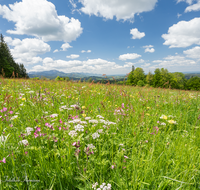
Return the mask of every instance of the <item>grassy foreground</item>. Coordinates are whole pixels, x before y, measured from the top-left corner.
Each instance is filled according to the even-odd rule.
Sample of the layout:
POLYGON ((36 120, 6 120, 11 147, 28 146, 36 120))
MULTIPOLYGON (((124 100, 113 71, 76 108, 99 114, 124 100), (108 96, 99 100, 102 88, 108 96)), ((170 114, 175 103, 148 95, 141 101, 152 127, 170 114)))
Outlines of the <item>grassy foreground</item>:
POLYGON ((200 189, 200 92, 195 92, 161 89, 81 83, 15 79, 0 79, 0 189, 46 189, 64 189, 74 190, 79 189, 85 190, 89 189, 136 190, 151 190, 200 189))

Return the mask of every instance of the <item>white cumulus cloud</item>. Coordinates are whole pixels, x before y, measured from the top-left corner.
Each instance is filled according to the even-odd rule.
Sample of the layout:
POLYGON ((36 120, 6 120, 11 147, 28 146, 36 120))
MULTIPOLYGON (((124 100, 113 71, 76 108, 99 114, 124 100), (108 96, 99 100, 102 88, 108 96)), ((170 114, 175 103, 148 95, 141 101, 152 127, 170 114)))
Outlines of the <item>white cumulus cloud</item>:
POLYGON ((177 0, 177 3, 179 3, 183 1, 184 2, 188 3, 190 6, 188 6, 185 10, 185 12, 198 11, 200 10, 200 0, 196 0, 196 3, 194 3, 194 0, 177 0))
POLYGON ((200 45, 200 16, 189 21, 181 21, 176 24, 175 24, 169 28, 168 33, 169 34, 163 34, 162 37, 166 41, 162 44, 166 45, 168 45, 171 47, 169 48, 182 47, 186 47, 190 46, 194 44, 200 45))
POLYGON ((143 32, 139 32, 137 28, 132 29, 130 30, 130 34, 134 35, 132 37, 132 39, 140 39, 144 37, 145 35, 145 33, 143 32))
POLYGON ((67 51, 68 48, 72 48, 72 45, 71 47, 69 43, 65 43, 61 46, 62 50, 63 51, 67 51))
POLYGON ((155 46, 149 45, 145 46, 142 47, 145 48, 145 54, 147 52, 154 53, 155 51, 155 49, 153 47, 155 46))
POLYGON ((15 23, 15 30, 8 30, 7 32, 11 34, 30 35, 35 36, 40 38, 44 41, 59 41, 70 42, 77 39, 81 35, 82 31, 81 24, 78 19, 71 18, 71 19, 65 16, 58 16, 54 4, 46 0, 23 0, 20 2, 16 2, 13 4, 9 4, 9 8, 5 5, 0 5, 0 14, 6 19, 15 23))
POLYGON ((195 59, 200 59, 200 46, 197 46, 191 49, 189 49, 185 51, 182 52, 187 55, 185 56, 187 57, 195 59))
POLYGON ((93 15, 103 17, 106 19, 113 19, 114 16, 118 20, 122 19, 125 20, 133 20, 135 14, 137 14, 153 10, 157 2, 157 0, 109 0, 79 0, 79 2, 84 6, 79 10, 88 15, 93 15))
POLYGON ((17 38, 13 39, 10 37, 5 37, 5 41, 14 49, 11 48, 10 50, 14 58, 17 63, 22 63, 25 65, 35 64, 42 61, 42 58, 37 56, 39 54, 45 54, 46 52, 50 52, 51 49, 49 45, 41 40, 40 39, 30 38, 26 38, 22 40, 18 39, 17 38))
POLYGON ((128 59, 136 59, 140 57, 141 57, 141 55, 134 53, 131 54, 129 53, 125 54, 119 56, 119 60, 123 60, 124 61, 128 59))
POLYGON ((75 59, 79 57, 79 55, 75 54, 71 54, 70 56, 66 56, 66 57, 71 59, 75 59))

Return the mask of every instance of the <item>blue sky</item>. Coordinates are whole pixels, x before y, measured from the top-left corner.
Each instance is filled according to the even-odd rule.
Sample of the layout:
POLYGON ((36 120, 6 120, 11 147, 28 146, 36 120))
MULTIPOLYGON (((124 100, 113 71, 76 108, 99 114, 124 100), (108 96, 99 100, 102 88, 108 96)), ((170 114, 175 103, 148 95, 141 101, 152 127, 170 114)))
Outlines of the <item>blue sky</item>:
POLYGON ((4 36, 7 43, 16 62, 24 64, 28 72, 32 71, 59 70, 67 73, 72 72, 77 72, 107 74, 113 75, 120 74, 126 74, 131 71, 132 65, 143 68, 145 72, 153 71, 157 68, 166 68, 171 72, 200 71, 200 0, 108 0, 67 0, 63 1, 59 0, 24 0, 20 1, 10 0, 0 0, 0 31, 4 36))

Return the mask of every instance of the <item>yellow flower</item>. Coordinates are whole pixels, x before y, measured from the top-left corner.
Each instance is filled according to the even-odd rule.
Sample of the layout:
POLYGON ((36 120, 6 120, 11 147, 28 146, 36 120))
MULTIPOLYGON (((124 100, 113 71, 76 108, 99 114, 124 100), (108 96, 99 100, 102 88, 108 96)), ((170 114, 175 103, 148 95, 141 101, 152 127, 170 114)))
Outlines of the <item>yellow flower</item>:
POLYGON ((78 98, 75 99, 78 100, 78 98))
POLYGON ((176 121, 172 120, 169 120, 167 121, 171 124, 176 124, 176 121))
POLYGON ((83 117, 86 117, 86 114, 82 114, 83 117))
POLYGON ((150 109, 150 107, 147 107, 147 109, 150 109))
POLYGON ((150 116, 150 114, 148 113, 145 114, 148 116, 150 116))
POLYGON ((23 101, 27 99, 26 98, 22 98, 23 101))
POLYGON ((167 116, 163 115, 159 118, 162 119, 163 119, 167 120, 167 116))
POLYGON ((87 107, 83 106, 82 105, 82 109, 85 109, 87 107))

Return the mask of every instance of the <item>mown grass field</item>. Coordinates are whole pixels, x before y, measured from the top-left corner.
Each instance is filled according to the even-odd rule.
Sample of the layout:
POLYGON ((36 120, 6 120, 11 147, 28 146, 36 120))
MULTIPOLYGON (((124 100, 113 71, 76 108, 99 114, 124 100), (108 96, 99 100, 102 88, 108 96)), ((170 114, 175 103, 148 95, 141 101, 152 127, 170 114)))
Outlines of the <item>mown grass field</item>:
POLYGON ((40 189, 87 190, 91 189, 136 190, 151 190, 200 189, 200 93, 198 92, 123 86, 51 81, 14 79, 0 79, 0 161, 0 189, 40 189))

